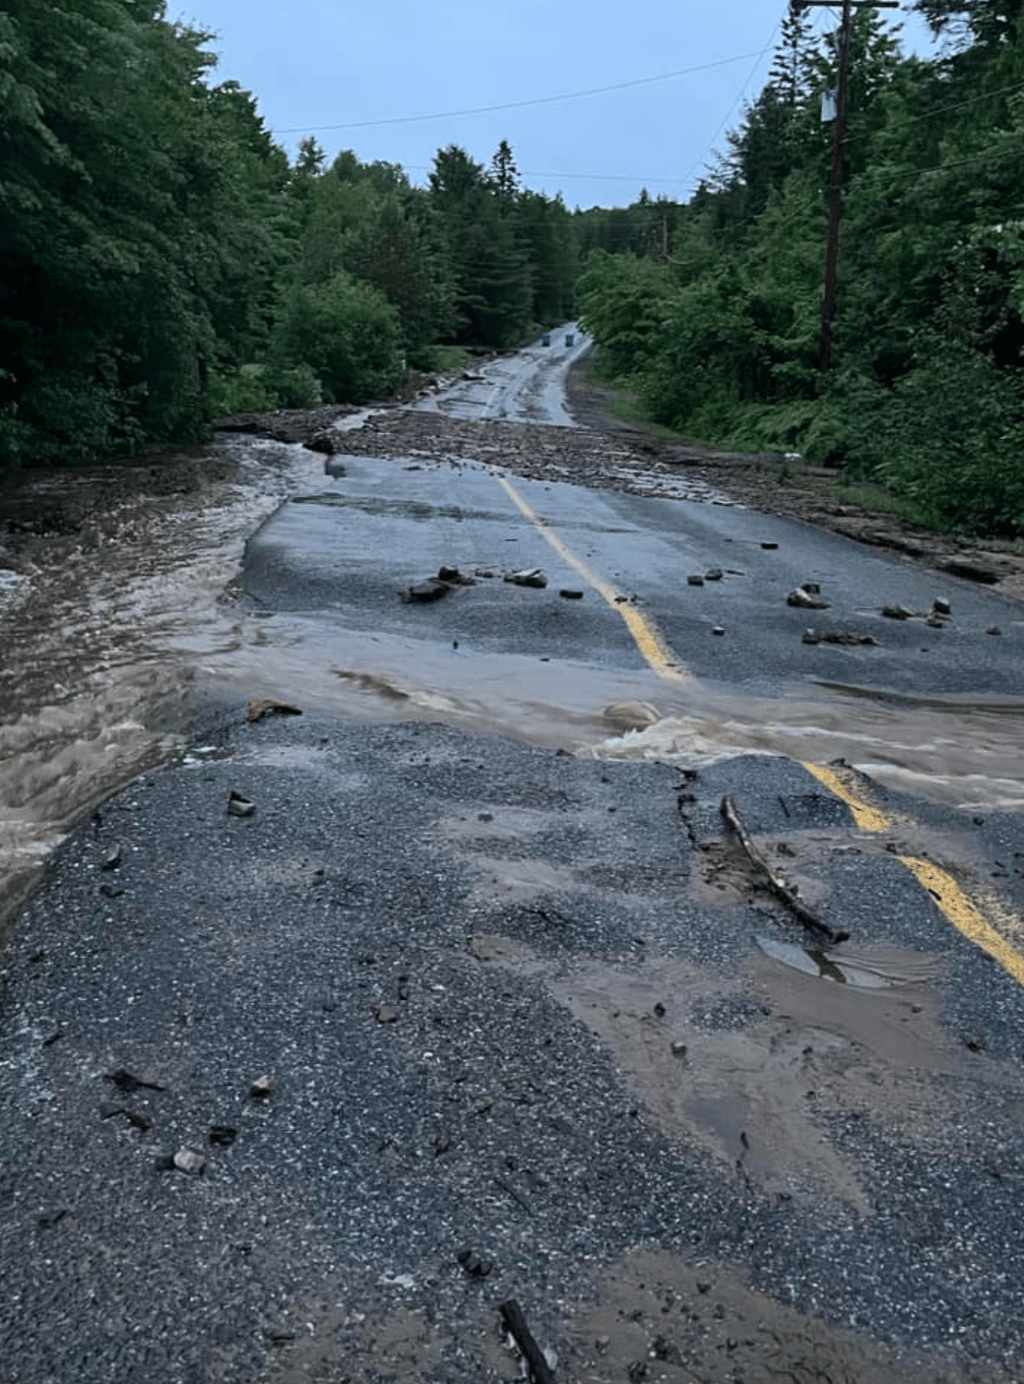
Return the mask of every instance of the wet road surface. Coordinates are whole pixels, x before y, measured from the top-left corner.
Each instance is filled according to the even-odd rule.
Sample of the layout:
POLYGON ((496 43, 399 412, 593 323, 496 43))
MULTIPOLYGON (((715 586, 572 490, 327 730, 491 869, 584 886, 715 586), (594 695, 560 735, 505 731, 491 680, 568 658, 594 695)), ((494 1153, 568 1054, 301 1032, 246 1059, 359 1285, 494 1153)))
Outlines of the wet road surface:
POLYGON ((8 819, 20 867, 119 782, 175 753, 181 762, 138 776, 73 834, 9 932, 0 1005, 0 1276, 10 1305, 0 1345, 7 1380, 512 1380, 519 1369, 497 1332, 497 1304, 516 1296, 565 1380, 1012 1380, 1024 1366, 1021 1120, 1024 1116, 1024 868, 1019 605, 815 530, 739 508, 652 471, 646 495, 579 489, 565 476, 618 447, 548 411, 550 349, 488 368, 423 414, 424 444, 397 454, 380 417, 343 436, 334 459, 240 443, 243 485, 208 514, 138 526, 134 539, 69 555, 69 572, 28 577, 56 618, 47 625, 28 599, 7 615, 5 757, 8 819), (719 809, 728 795, 770 869, 822 923, 851 937, 833 947, 758 881, 719 809), (445 563, 474 580, 425 605, 399 596, 445 563), (557 446, 560 470, 544 481, 518 475, 515 456, 557 446), (304 714, 246 721, 245 702, 264 695, 299 704, 304 714), (804 644, 809 625, 872 635, 872 645, 804 644), (816 583, 828 609, 794 609, 786 594, 816 583), (543 589, 503 580, 540 567, 543 589), (230 792, 252 805, 251 816, 226 811, 230 792), (166 1165, 190 1151, 202 1172, 166 1165), (936 596, 952 614, 928 625, 936 596))

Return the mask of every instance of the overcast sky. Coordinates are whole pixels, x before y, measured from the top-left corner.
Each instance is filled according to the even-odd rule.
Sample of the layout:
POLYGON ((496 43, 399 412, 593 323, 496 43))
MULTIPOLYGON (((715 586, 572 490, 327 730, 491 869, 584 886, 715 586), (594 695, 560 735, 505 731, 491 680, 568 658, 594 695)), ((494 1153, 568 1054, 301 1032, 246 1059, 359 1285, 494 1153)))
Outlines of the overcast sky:
MULTIPOLYGON (((218 79, 233 79, 255 94, 265 122, 291 156, 303 134, 314 134, 330 155, 351 147, 363 161, 382 159, 403 164, 413 182, 423 183, 437 148, 455 142, 486 165, 503 137, 510 141, 525 185, 552 196, 560 190, 568 207, 628 205, 642 188, 684 201, 742 108, 765 85, 785 0, 648 0, 632 5, 626 0, 359 0, 346 4, 331 0, 171 0, 169 14, 217 34, 218 79), (682 73, 614 91, 530 105, 520 103, 671 74, 682 73), (453 114, 472 107, 507 107, 471 115, 453 114)), ((910 46, 921 48, 925 29, 911 16, 904 30, 910 46)), ((836 11, 811 10, 816 27, 834 27, 836 11)))

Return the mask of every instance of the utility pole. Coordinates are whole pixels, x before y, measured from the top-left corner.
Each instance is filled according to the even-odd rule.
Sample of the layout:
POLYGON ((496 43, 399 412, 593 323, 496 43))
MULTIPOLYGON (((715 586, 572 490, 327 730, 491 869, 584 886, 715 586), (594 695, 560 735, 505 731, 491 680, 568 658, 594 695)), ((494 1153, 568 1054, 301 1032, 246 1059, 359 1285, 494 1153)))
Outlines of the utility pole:
MULTIPOLYGON (((819 337, 819 370, 823 376, 831 370, 833 351, 833 332, 838 296, 838 275, 845 147, 848 115, 848 92, 852 11, 857 8, 899 8, 899 0, 843 0, 838 50, 838 66, 835 115, 832 144, 831 173, 825 265, 824 287, 821 302, 821 323, 819 337)), ((822 4, 831 6, 830 0, 793 0, 794 8, 803 9, 822 4)))

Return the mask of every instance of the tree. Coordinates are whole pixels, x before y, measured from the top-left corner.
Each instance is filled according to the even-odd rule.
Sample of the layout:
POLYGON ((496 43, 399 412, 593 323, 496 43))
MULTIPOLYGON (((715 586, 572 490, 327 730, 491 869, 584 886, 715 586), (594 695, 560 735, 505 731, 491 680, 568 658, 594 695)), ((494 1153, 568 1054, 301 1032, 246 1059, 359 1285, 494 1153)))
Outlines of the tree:
POLYGON ((510 203, 519 190, 520 183, 519 174, 514 161, 513 151, 507 140, 503 139, 493 157, 491 167, 490 178, 499 198, 505 203, 510 203))

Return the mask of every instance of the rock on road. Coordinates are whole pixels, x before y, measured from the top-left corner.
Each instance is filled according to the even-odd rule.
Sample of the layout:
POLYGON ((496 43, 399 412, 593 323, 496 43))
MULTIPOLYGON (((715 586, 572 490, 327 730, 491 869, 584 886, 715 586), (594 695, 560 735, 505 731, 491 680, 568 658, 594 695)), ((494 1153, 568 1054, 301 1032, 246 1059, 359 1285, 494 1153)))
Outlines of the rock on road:
POLYGON ((797 523, 743 508, 684 470, 660 469, 623 440, 573 428, 556 381, 570 361, 563 330, 545 347, 483 367, 423 408, 376 411, 340 434, 322 480, 291 495, 249 540, 242 576, 245 639, 201 668, 207 718, 188 755, 129 783, 75 831, 8 932, 0 998, 0 1350, 5 1384, 183 1381, 503 1381, 521 1377, 498 1311, 513 1298, 564 1381, 1011 1381, 1024 1369, 1023 1109, 1024 845, 1020 828, 1020 608, 1000 596, 797 523), (783 890, 768 891, 721 814, 726 796, 783 890), (445 594, 427 602, 400 597, 446 567, 445 594), (833 946, 805 929, 799 910, 850 939, 833 946), (873 643, 804 642, 808 627, 873 643), (504 579, 542 570, 545 586, 504 579))

